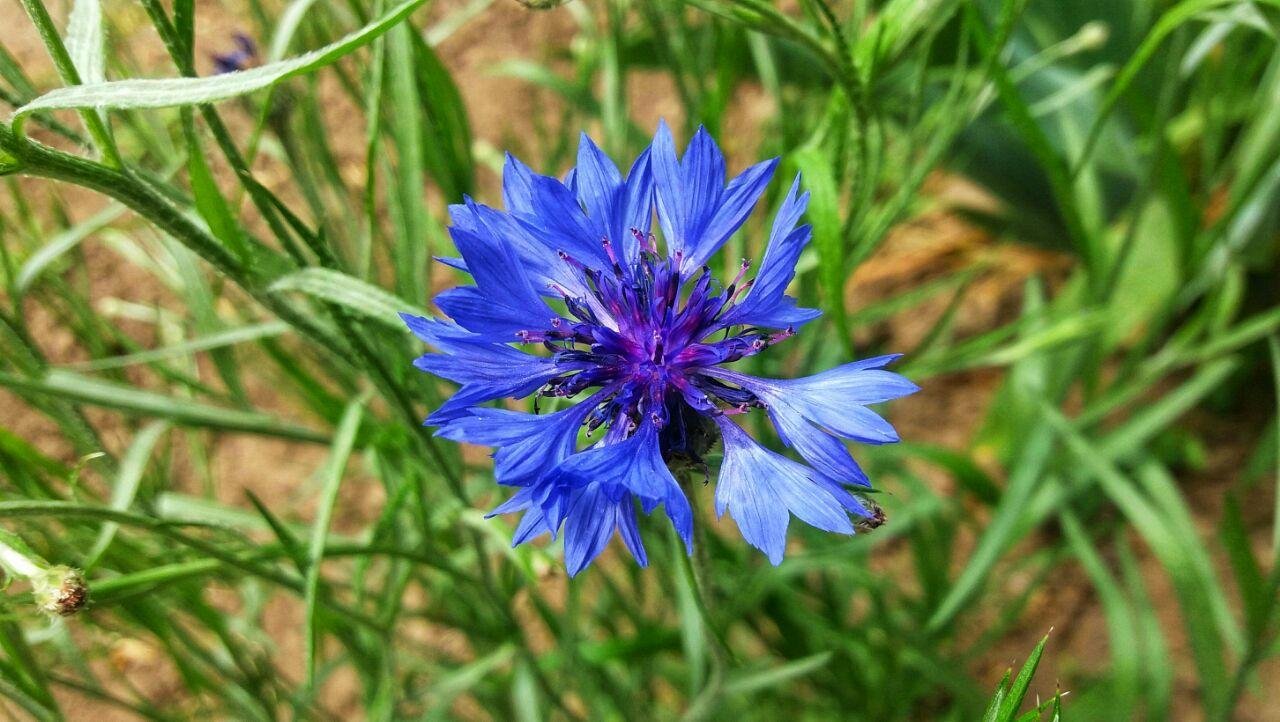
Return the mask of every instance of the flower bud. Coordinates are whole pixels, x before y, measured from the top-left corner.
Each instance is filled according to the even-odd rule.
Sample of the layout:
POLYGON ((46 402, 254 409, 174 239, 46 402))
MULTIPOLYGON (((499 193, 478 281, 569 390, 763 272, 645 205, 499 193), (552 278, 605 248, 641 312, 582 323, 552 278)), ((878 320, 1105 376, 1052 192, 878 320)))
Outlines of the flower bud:
POLYGON ((0 530, 0 566, 9 578, 27 580, 31 585, 33 596, 38 607, 48 615, 69 616, 83 609, 88 600, 88 588, 83 575, 79 570, 65 565, 51 565, 29 548, 21 538, 11 533, 0 530))
POLYGON ((88 600, 88 587, 82 574, 79 570, 63 565, 58 565, 45 570, 42 575, 32 578, 33 594, 39 608, 47 614, 61 616, 71 616, 83 609, 88 600))

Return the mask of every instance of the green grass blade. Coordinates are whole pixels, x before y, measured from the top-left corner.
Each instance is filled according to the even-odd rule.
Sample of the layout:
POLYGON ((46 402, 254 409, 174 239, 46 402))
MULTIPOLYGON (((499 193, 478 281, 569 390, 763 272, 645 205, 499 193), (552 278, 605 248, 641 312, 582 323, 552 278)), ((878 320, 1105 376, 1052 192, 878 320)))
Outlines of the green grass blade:
POLYGON ((1221 525, 1221 541, 1227 553, 1243 605, 1246 624, 1251 636, 1263 634, 1263 625, 1267 621, 1265 611, 1272 602, 1268 597, 1261 564, 1253 552, 1249 535, 1242 517, 1239 500, 1233 495, 1228 495, 1221 525))
POLYGON ((363 417, 365 400, 362 398, 350 404, 344 412, 333 439, 316 517, 312 530, 307 556, 308 562, 304 595, 305 613, 304 617, 305 649, 304 663, 305 675, 305 686, 309 689, 314 687, 318 638, 317 621, 317 602, 320 589, 322 561, 331 519, 339 488, 363 417))
MULTIPOLYGON (((82 87, 83 80, 43 1, 39 0, 19 0, 34 25, 65 87, 50 92, 56 93, 82 87)), ((111 133, 98 110, 91 106, 75 106, 96 146, 109 166, 119 168, 122 164, 111 133)), ((81 61, 87 63, 90 69, 96 71, 103 61, 85 57, 95 52, 98 41, 91 39, 93 35, 94 8, 84 4, 79 10, 76 39, 80 46, 81 61)), ((22 135, 21 123, 14 122, 15 134, 22 135)), ((98 13, 97 33, 101 33, 100 7, 98 13)), ((90 0, 95 7, 96 0, 90 0)))
MULTIPOLYGON (((1077 162, 1077 169, 1087 162, 1101 135, 1102 128, 1121 99, 1162 44, 1174 31, 1200 14, 1216 7, 1231 4, 1236 0, 1185 0, 1164 13, 1123 66, 1103 101, 1086 138, 1085 144, 1077 162)), ((1276 6, 1275 0, 1260 0, 1265 4, 1276 6)))
POLYGON ((248 263, 250 259, 250 250, 242 231, 226 200, 219 189, 203 152, 195 126, 194 113, 184 109, 183 132, 187 145, 187 169, 196 209, 207 224, 211 233, 223 243, 242 262, 248 263))
POLYGON ((847 257, 839 213, 839 192, 830 162, 822 149, 814 147, 796 152, 793 156, 803 175, 804 184, 810 195, 808 217, 813 226, 813 243, 818 255, 820 284, 825 297, 825 307, 830 312, 845 349, 852 354, 853 341, 844 299, 844 285, 847 278, 847 257))
POLYGON ((1225 358, 1204 366, 1192 378, 1173 391, 1168 393, 1156 403, 1144 407, 1122 426, 1107 436, 1099 446, 1107 458, 1118 458, 1132 451, 1143 449, 1149 440, 1203 400, 1205 396, 1222 384, 1238 366, 1237 359, 1225 358))
POLYGON ((66 465, 46 455, 30 443, 6 428, 0 427, 0 456, 5 457, 6 462, 19 463, 24 465, 41 474, 64 478, 70 475, 71 471, 66 465))
POLYGON ((195 23, 195 0, 174 0, 173 7, 173 23, 176 40, 182 44, 183 58, 185 64, 189 65, 193 63, 195 23))
MULTIPOLYGON (((1126 537, 1119 537, 1117 541, 1119 559, 1123 578, 1135 611, 1135 619, 1138 624, 1143 672, 1145 704, 1151 718, 1169 718, 1174 675, 1173 663, 1175 658, 1170 653, 1161 620, 1157 614, 1137 561, 1126 537)), ((1198 625, 1212 630, 1212 619, 1196 620, 1198 625)))
POLYGON ((1280 579, 1280 339, 1272 335, 1268 340, 1269 354, 1272 368, 1273 386, 1276 395, 1277 415, 1277 422, 1275 426, 1277 434, 1276 444, 1277 452, 1277 490, 1273 515, 1273 529, 1271 542, 1273 565, 1272 575, 1280 579))
POLYGON ((997 717, 1001 722, 1006 722, 1014 719, 1026 696, 1027 692, 1048 640, 1047 634, 1036 646, 1014 680, 1008 694, 1002 702, 997 717))
POLYGON ((1025 446, 1019 461, 1014 469, 991 523, 983 533, 968 563, 928 621, 927 628, 932 633, 940 632, 956 615, 988 578, 990 570, 1013 541, 1021 524, 1027 501, 1043 481, 1043 474, 1052 446, 1052 435, 1047 429, 1039 428, 1033 434, 1025 446))
POLYGON ((802 677, 812 674, 826 666, 834 655, 830 652, 822 652, 765 670, 730 677, 725 683, 724 693, 728 695, 739 694, 748 694, 768 688, 787 685, 802 677))
POLYGON ((397 151, 395 164, 396 182, 387 189, 393 196, 391 201, 396 210, 394 257, 397 293, 408 298, 419 298, 428 295, 427 279, 430 268, 429 229, 430 221, 422 190, 426 182, 424 163, 424 120, 416 79, 417 69, 413 54, 412 27, 407 25, 390 32, 386 40, 387 88, 391 112, 387 121, 397 151))
MULTIPOLYGON (((707 635, 697 603, 697 593, 691 579, 686 575, 675 575, 676 602, 679 613, 682 649, 688 664, 689 698, 693 699, 705 686, 708 654, 708 644, 707 635)), ((674 565, 680 563, 679 555, 684 554, 684 550, 677 544, 671 544, 672 557, 670 563, 674 565)))
POLYGON ((1138 649, 1137 628, 1133 610, 1120 586, 1112 576, 1098 550, 1096 540, 1090 537, 1080 519, 1070 509, 1063 509, 1059 515, 1065 535, 1072 551, 1084 569, 1099 597, 1106 624, 1110 657, 1109 686, 1106 692, 1109 710, 1114 712, 1117 719, 1131 718, 1141 688, 1141 664, 1137 654, 1138 649))
POLYGON ((517 722, 541 722, 542 718, 540 711, 542 707, 533 673, 528 662, 521 659, 516 666, 514 673, 511 694, 511 705, 517 722))
MULTIPOLYGON (((1066 162, 1055 148, 1044 128, 1037 120, 1003 64, 993 54, 1003 50, 987 39, 982 29, 982 23, 976 21, 972 24, 980 49, 987 58, 994 85, 1007 113, 1009 121, 1047 175, 1053 194, 1069 235, 1090 274, 1090 283, 1102 283, 1103 262, 1097 236, 1087 228, 1081 214, 1075 187, 1066 162)), ((966 10, 977 14, 975 5, 966 5, 966 10)))
MULTIPOLYGON (((364 161, 365 185, 362 195, 362 233, 356 245, 354 262, 355 274, 362 280, 369 279, 373 270, 373 255, 381 234, 380 224, 379 193, 379 163, 384 142, 382 135, 383 123, 382 107, 386 84, 387 54, 386 39, 382 38, 372 45, 370 67, 367 74, 363 106, 365 117, 364 161)), ((377 0, 373 11, 381 11, 384 0, 377 0)))
POLYGON ((1215 624, 1211 594, 1205 592, 1202 585, 1214 585, 1212 579, 1205 581, 1196 573, 1192 555, 1186 551, 1187 545, 1199 543, 1195 528, 1172 528, 1166 520, 1123 474, 1108 459, 1107 452, 1092 444, 1071 428, 1068 422, 1054 409, 1045 404, 1042 408, 1047 425, 1057 431, 1083 471, 1095 478, 1103 491, 1124 514, 1173 578, 1187 621, 1208 703, 1214 709, 1220 704, 1220 697, 1227 688, 1223 658, 1222 644, 1213 628, 1215 624))
POLYGON ((516 655, 516 647, 512 644, 503 644, 487 655, 454 671, 440 676, 430 689, 428 694, 433 704, 424 718, 428 720, 449 720, 448 711, 450 703, 461 694, 465 693, 494 673, 496 669, 508 663, 516 655))
POLYGON ((15 287, 18 292, 26 292, 46 269, 88 237, 108 226, 123 214, 126 210, 123 205, 113 203, 84 221, 55 235, 24 262, 17 273, 15 287))
POLYGON ((131 414, 169 419, 182 425, 255 433, 318 443, 329 443, 329 437, 323 433, 281 421, 265 413, 220 408, 101 380, 54 368, 41 377, 32 379, 0 373, 0 386, 26 390, 83 403, 116 409, 131 414))
MULTIPOLYGON (((1181 552, 1171 543, 1162 560, 1171 577, 1182 608, 1184 621, 1194 660, 1203 679, 1216 679, 1225 656, 1224 640, 1237 650, 1244 646, 1244 636, 1236 622, 1211 558, 1199 538, 1193 518, 1173 480, 1162 467, 1152 463, 1140 468, 1137 476, 1140 483, 1164 516, 1172 540, 1180 543, 1181 552), (1185 561, 1178 560, 1185 554, 1185 561)), ((1153 539, 1148 543, 1159 543, 1160 539, 1153 539)))
POLYGON ((1006 697, 1009 683, 1011 676, 1011 670, 1007 670, 1002 678, 983 715, 981 718, 982 722, 998 722, 999 716, 999 712, 1003 705, 1006 697))
MULTIPOLYGON (((109 508, 117 510, 126 510, 132 503, 138 491, 154 447, 161 437, 171 426, 165 421, 157 421, 149 424, 138 433, 122 458, 111 493, 109 508)), ((93 546, 87 555, 83 567, 86 574, 94 568, 111 545, 119 528, 116 522, 108 522, 103 524, 93 546)))
POLYGON ((13 619, 0 619, 0 650, 4 650, 3 667, 11 681, 27 695, 40 705, 54 712, 52 719, 64 719, 58 712, 58 704, 48 686, 47 672, 40 662, 20 626, 13 619))
POLYGON ((293 0, 285 9, 276 21, 275 28, 267 54, 267 62, 272 63, 281 61, 285 56, 298 32, 300 26, 310 10, 315 4, 316 0, 293 0))
POLYGON ((215 559, 202 559, 186 562, 180 562, 154 567, 138 572, 92 581, 93 603, 97 606, 114 604, 135 595, 149 592, 162 585, 177 581, 209 575, 224 567, 223 563, 215 559))
POLYGON ((6 674, 0 673, 0 695, 19 706, 35 719, 41 722, 55 722, 63 718, 56 710, 50 708, 26 693, 16 684, 8 678, 6 674))
POLYGON ((92 372, 123 368, 180 357, 188 357, 200 352, 223 348, 261 339, 277 337, 289 332, 290 326, 280 320, 243 326, 213 333, 168 346, 134 353, 72 364, 64 367, 68 370, 80 372, 92 372))

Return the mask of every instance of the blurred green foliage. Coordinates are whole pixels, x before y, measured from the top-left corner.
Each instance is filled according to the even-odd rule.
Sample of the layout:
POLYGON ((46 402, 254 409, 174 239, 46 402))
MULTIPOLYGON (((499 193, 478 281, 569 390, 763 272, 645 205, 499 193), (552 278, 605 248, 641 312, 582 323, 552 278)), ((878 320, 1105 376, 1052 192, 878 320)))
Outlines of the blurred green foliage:
MULTIPOLYGON (((571 40, 533 39, 539 55, 493 67, 548 100, 509 149, 551 173, 567 166, 579 128, 598 128, 610 153, 634 154, 652 133, 636 120, 630 80, 656 73, 669 80, 687 127, 702 123, 723 139, 744 87, 760 89, 772 110, 751 132, 812 188, 815 240, 794 290, 827 314, 785 351, 751 359, 756 372, 800 375, 882 349, 855 347, 859 329, 947 300, 942 312, 899 367, 930 392, 972 369, 998 369, 999 385, 968 448, 919 443, 860 450, 890 521, 876 532, 845 539, 794 528, 795 550, 775 569, 733 537, 709 536, 704 597, 678 564, 675 540, 650 570, 609 562, 566 584, 552 547, 510 549, 510 524, 481 518, 493 486, 487 466, 432 438, 418 420, 448 392, 406 363, 418 350, 393 313, 422 306, 445 276, 429 272, 430 256, 450 254, 442 205, 471 192, 501 157, 473 137, 458 83, 434 48, 489 0, 422 13, 423 0, 250 1, 244 19, 263 40, 263 67, 244 77, 196 78, 197 14, 192 0, 140 0, 171 61, 170 82, 99 85, 143 74, 96 0, 21 0, 66 88, 40 88, 9 47, 0 52, 0 100, 18 112, 0 128, 0 166, 10 195, 0 209, 0 384, 23 406, 0 424, 0 518, 10 554, 0 627, 0 694, 32 719, 59 719, 71 693, 151 719, 347 718, 328 692, 354 680, 358 716, 374 719, 460 718, 537 719, 1037 719, 1232 718, 1277 647, 1280 531, 1258 534, 1277 466, 1277 242, 1280 219, 1280 10, 1272 0, 1087 1, 578 0, 561 7, 577 28, 571 40), (996 255, 855 310, 847 306, 847 280, 896 229, 940 202, 921 188, 941 170, 983 187, 998 203, 951 207, 998 238, 996 255), (977 664, 1049 630, 1035 612, 1077 578, 1103 609, 1107 657, 1082 659, 1062 698, 1032 673, 1060 651, 1041 641, 1020 673, 993 688, 977 664), (319 461, 300 508, 239 494, 235 471, 211 462, 228 433, 281 438, 319 461), (955 319, 984 268, 1021 243, 1071 255, 1066 278, 1028 280, 1015 318, 962 334, 955 319), (68 620, 39 616, 22 573, 53 564, 83 568, 93 604, 68 620), (107 303, 91 293, 88 238, 163 293, 157 304, 107 303), (119 639, 145 639, 180 682, 181 692, 156 698, 109 658, 119 639), (1248 461, 1206 501, 1185 486, 1209 445, 1229 437, 1248 461), (376 487, 383 503, 359 531, 339 535, 330 524, 344 499, 376 487), (302 660, 266 631, 269 603, 294 599, 302 660), (1180 608, 1177 625, 1155 615, 1149 559, 1180 608), (73 340, 80 363, 49 363, 48 323, 73 340), (361 138, 337 136, 338 113, 360 113, 361 138), (353 182, 336 158, 355 147, 361 176, 353 182), (143 347, 122 323, 149 327, 157 343, 143 347)), ((726 257, 759 256, 758 223, 730 242, 726 257)))

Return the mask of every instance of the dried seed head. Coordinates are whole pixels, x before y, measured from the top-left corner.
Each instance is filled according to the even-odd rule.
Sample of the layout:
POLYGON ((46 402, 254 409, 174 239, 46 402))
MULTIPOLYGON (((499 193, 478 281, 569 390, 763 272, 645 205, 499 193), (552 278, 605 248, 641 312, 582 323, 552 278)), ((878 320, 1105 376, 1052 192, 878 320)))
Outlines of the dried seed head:
POLYGON ((51 615, 66 616, 74 615, 86 606, 89 594, 87 585, 82 573, 78 570, 64 565, 59 565, 50 568, 42 575, 32 578, 33 590, 37 603, 41 610, 51 615))
POLYGON ((871 512, 871 516, 858 519, 855 520, 855 528, 860 532, 869 532, 874 530, 886 523, 887 519, 885 512, 878 504, 863 496, 859 499, 871 512))

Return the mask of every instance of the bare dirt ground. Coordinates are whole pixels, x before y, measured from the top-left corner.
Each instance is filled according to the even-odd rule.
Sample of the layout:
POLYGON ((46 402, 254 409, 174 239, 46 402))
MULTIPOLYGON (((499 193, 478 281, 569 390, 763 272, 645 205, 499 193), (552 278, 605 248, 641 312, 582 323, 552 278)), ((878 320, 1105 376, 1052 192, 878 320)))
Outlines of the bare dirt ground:
MULTIPOLYGON (((1059 255, 1000 243, 943 210, 904 223, 850 281, 848 302, 855 309, 981 259, 990 262, 959 310, 956 330, 965 335, 994 327, 1017 313, 1024 281, 1031 276, 1062 277, 1072 261, 1059 255)), ((573 36, 576 21, 566 10, 530 13, 511 0, 500 0, 442 44, 439 51, 463 92, 476 140, 498 149, 529 134, 535 107, 555 102, 519 81, 486 72, 503 59, 532 58, 573 36)), ((1100 604, 1079 568, 1071 567, 1033 594, 1020 627, 975 665, 974 673, 994 684, 1007 666, 1022 658, 1049 626, 1057 628, 1035 690, 1045 697, 1058 685, 1070 690, 1072 679, 1087 679, 1106 654, 1106 632, 1100 604)), ((310 480, 324 458, 318 447, 229 434, 218 440, 211 463, 219 500, 245 506, 245 490, 251 490, 269 504, 297 505, 314 496, 310 480)), ((895 405, 894 420, 905 438, 966 449, 1000 380, 999 372, 979 370, 937 378, 919 394, 895 405)), ((1262 418, 1241 420, 1238 428, 1209 427, 1210 455, 1203 469, 1180 479, 1195 508, 1204 510, 1203 538, 1212 538, 1223 491, 1233 483, 1262 423, 1262 418)), ((1177 720, 1198 720, 1194 674, 1175 599, 1160 566, 1136 538, 1133 545, 1165 632, 1169 632, 1176 679, 1177 720)), ((173 302, 147 275, 91 238, 85 245, 92 296, 158 305, 173 302)), ((168 700, 185 694, 179 678, 147 640, 122 637, 98 640, 108 651, 104 663, 128 672, 149 697, 168 700)), ((127 42, 140 67, 157 75, 168 74, 164 51, 136 4, 106 3, 117 32, 111 42, 127 42)), ((741 90, 727 123, 726 150, 735 168, 752 160, 758 121, 777 111, 762 92, 750 87, 741 90)), ((3 43, 44 87, 54 86, 52 67, 17 2, 0 3, 0 27, 6 28, 3 43)), ((273 599, 265 614, 272 656, 287 674, 301 657, 300 608, 292 599, 273 599)), ((858 341, 909 349, 920 341, 949 299, 944 295, 936 303, 862 330, 858 341)), ((232 32, 250 25, 239 4, 201 0, 198 5, 199 55, 206 64, 209 52, 227 49, 232 32)), ((7 415, 5 424, 52 455, 72 462, 75 453, 49 422, 0 391, 0 408, 20 410, 7 415)), ((638 122, 651 127, 660 116, 679 121, 680 107, 669 84, 661 75, 634 78, 629 88, 638 122)), ((330 120, 343 176, 355 185, 363 171, 363 126, 354 113, 336 113, 330 120)), ((85 359, 85 352, 56 319, 33 307, 29 322, 51 362, 64 363, 85 359)), ((382 501, 373 484, 349 484, 337 526, 354 528, 376 515, 382 501)), ((326 706, 346 720, 358 713, 354 678, 327 684, 326 706)), ((133 718, 94 701, 69 695, 64 700, 70 718, 106 721, 133 718)), ((406 632, 453 658, 467 657, 466 640, 424 628, 406 632)), ((120 449, 129 431, 113 413, 92 416, 108 444, 120 449)), ((1255 696, 1241 710, 1241 720, 1277 720, 1280 715, 1255 696)), ((105 205, 100 197, 64 193, 75 213, 89 215, 105 205)), ((941 176, 930 183, 930 191, 940 197, 974 192, 956 181, 941 176)), ((275 409, 269 384, 261 380, 249 390, 259 406, 275 409)), ((151 325, 122 326, 142 344, 156 344, 151 325)), ((1260 677, 1265 688, 1280 689, 1280 665, 1272 662, 1260 677)), ((262 180, 288 194, 287 180, 271 167, 262 167, 262 180)), ((49 192, 45 184, 21 181, 37 209, 49 192)), ((1261 545, 1269 521, 1259 513, 1248 520, 1261 545)), ((496 197, 497 176, 483 175, 481 196, 496 197)), ((430 15, 440 17, 463 3, 451 0, 434 5, 430 15)), ((904 555, 889 555, 883 564, 909 563, 904 555)), ((925 475, 944 493, 948 479, 925 475)), ((177 481, 194 489, 196 478, 177 481)))

